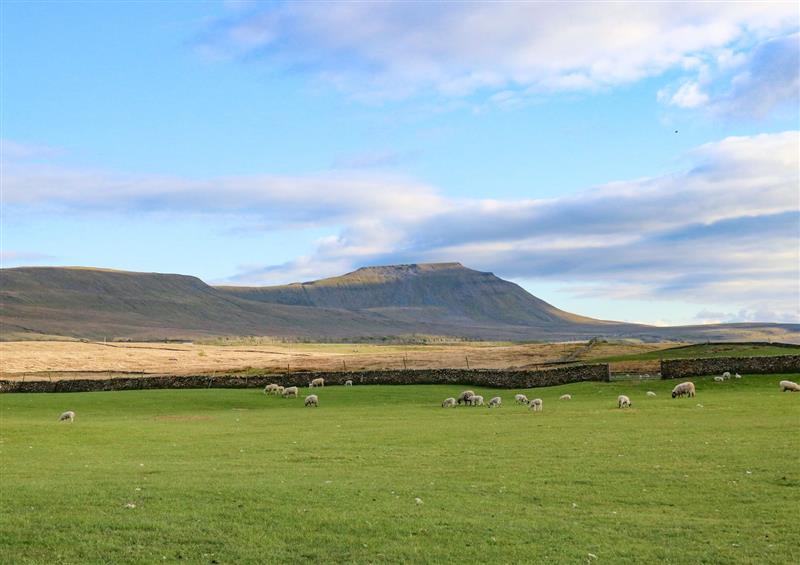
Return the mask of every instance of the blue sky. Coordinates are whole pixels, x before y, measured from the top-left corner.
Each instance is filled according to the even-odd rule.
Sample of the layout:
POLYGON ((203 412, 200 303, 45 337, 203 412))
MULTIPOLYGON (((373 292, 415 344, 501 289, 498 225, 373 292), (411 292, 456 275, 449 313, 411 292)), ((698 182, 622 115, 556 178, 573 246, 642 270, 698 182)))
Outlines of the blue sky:
POLYGON ((134 270, 194 274, 210 282, 269 284, 324 277, 372 264, 452 260, 514 280, 559 307, 596 317, 669 324, 721 321, 800 321, 798 306, 798 7, 793 3, 587 4, 169 2, 6 2, 2 4, 2 265, 88 265, 134 270))

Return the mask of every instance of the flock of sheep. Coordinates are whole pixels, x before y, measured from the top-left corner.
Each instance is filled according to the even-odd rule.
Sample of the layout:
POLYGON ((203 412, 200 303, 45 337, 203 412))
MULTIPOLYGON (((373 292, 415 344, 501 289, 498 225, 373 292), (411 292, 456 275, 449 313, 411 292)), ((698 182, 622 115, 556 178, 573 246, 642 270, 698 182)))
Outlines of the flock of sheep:
MULTIPOLYGON (((471 390, 464 390, 457 398, 451 397, 447 398, 440 404, 444 408, 455 407, 456 405, 475 406, 482 406, 486 405, 484 397, 471 390)), ((267 395, 278 395, 284 398, 299 398, 299 388, 295 386, 285 387, 272 383, 265 386, 263 393, 267 395)), ((690 380, 679 384, 674 387, 671 394, 673 399, 684 396, 695 397, 695 386, 690 380)), ((543 410, 543 402, 541 398, 528 399, 525 394, 515 394, 515 403, 527 405, 531 411, 539 412, 543 410)), ((781 392, 800 392, 800 385, 792 381, 782 380, 779 384, 781 392)), ((304 398, 304 407, 319 407, 319 397, 315 394, 309 394, 304 398)), ((628 408, 633 405, 628 395, 619 395, 617 399, 617 408, 628 408)), ((60 415, 58 420, 72 423, 75 418, 75 411, 66 411, 60 415)), ((495 396, 488 401, 488 408, 500 407, 503 399, 499 396, 495 396)), ((324 387, 325 383, 324 378, 315 378, 308 384, 309 388, 324 387)), ((723 375, 714 377, 714 382, 723 382, 731 378, 731 374, 726 371, 723 375)), ((571 394, 563 394, 558 399, 563 401, 571 400, 571 394)), ((652 391, 647 391, 646 396, 655 397, 656 393, 652 391)), ((347 380, 344 386, 353 386, 353 380, 347 380)), ((741 379, 741 375, 735 373, 734 378, 741 379)))

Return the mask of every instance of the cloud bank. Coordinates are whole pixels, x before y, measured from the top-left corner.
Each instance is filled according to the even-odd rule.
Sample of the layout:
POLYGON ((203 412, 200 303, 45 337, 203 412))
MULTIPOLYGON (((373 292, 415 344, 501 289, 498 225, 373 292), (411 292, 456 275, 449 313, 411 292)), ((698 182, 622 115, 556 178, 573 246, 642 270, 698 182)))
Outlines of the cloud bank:
POLYGON ((336 171, 310 176, 227 177, 207 180, 144 176, 72 170, 17 163, 6 164, 4 176, 5 214, 18 210, 42 210, 86 213, 165 212, 176 214, 206 214, 252 230, 316 228, 329 231, 312 253, 285 264, 249 268, 230 279, 237 284, 272 284, 338 274, 363 265, 454 260, 507 277, 566 282, 582 295, 643 299, 671 299, 702 304, 726 302, 740 305, 745 314, 770 312, 773 319, 798 321, 798 282, 800 278, 799 132, 788 132, 729 138, 700 146, 685 156, 691 165, 672 174, 611 183, 574 194, 550 199, 506 200, 448 198, 434 187, 407 178, 336 171))
POLYGON ((624 85, 673 70, 696 72, 698 76, 661 95, 664 102, 688 108, 706 104, 710 97, 702 93, 698 75, 734 80, 728 89, 728 104, 749 99, 747 93, 762 95, 757 112, 790 94, 784 74, 793 72, 791 52, 785 58, 778 53, 794 48, 782 38, 798 30, 799 8, 790 2, 687 2, 609 3, 471 2, 438 4, 388 1, 326 3, 269 3, 244 12, 238 11, 208 27, 197 40, 198 50, 215 57, 235 58, 281 70, 308 73, 357 97, 375 100, 400 99, 422 94, 451 98, 483 93, 489 100, 508 107, 530 95, 557 92, 590 91, 624 85), (763 93, 758 90, 771 87, 759 81, 769 62, 781 69, 765 71, 782 82, 775 91, 763 93), (738 64, 745 65, 739 73, 726 72, 738 64))

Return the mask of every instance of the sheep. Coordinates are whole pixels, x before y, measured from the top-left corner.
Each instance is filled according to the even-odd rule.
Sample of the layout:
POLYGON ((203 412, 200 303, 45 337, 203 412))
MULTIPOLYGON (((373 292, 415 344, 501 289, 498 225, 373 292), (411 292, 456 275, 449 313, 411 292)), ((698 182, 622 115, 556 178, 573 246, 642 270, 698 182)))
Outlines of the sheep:
POLYGON ((346 380, 344 384, 344 386, 353 386, 353 381, 351 380, 346 380))
POLYGON ((529 401, 529 409, 533 411, 542 411, 543 407, 543 403, 542 399, 538 398, 529 401))
POLYGON ((454 407, 456 404, 456 399, 452 397, 448 397, 443 401, 441 405, 443 408, 454 407))
POLYGON ((297 386, 291 386, 293 387, 288 387, 283 390, 281 394, 284 398, 293 397, 297 398, 299 394, 299 391, 297 386))
POLYGON ((266 385, 263 392, 267 395, 274 394, 276 394, 279 387, 280 386, 274 383, 273 383, 266 385))
POLYGON ((470 399, 475 395, 474 391, 468 390, 464 390, 466 391, 461 392, 457 399, 457 403, 459 406, 463 402, 466 404, 471 404, 470 399))
POLYGON ((75 412, 73 411, 66 411, 60 415, 58 420, 61 422, 62 421, 69 421, 71 424, 74 420, 75 416, 75 412))
POLYGON ((528 398, 523 394, 516 394, 515 397, 515 402, 518 404, 528 404, 529 402, 528 398))
POLYGON ((570 394, 564 394, 559 397, 559 400, 571 400, 571 398, 572 398, 570 394))
POLYGON ((324 378, 314 378, 309 384, 309 388, 318 387, 324 387, 324 378))
POLYGON ((480 406, 484 405, 484 397, 479 395, 472 395, 474 396, 470 397, 469 401, 472 406, 480 406))
POLYGON ((496 407, 500 407, 502 403, 502 399, 498 396, 499 397, 494 397, 489 401, 488 406, 489 408, 496 407))
POLYGON ((730 372, 726 371, 727 372, 723 372, 722 377, 723 379, 727 379, 726 380, 731 378, 731 376, 730 372))
POLYGON ((679 396, 687 395, 690 397, 695 397, 695 386, 691 381, 686 381, 675 386, 672 391, 672 398, 681 397, 679 396))
POLYGON ((618 407, 621 408, 627 408, 633 406, 629 397, 625 395, 619 395, 618 398, 618 407))
POLYGON ((646 394, 646 396, 651 397, 655 397, 657 396, 655 392, 651 391, 647 391, 646 394))
POLYGON ((311 406, 318 407, 319 400, 317 395, 313 394, 305 397, 304 404, 305 407, 311 406))
POLYGON ((786 380, 782 380, 779 384, 782 393, 787 391, 792 392, 800 392, 800 385, 792 381, 786 380))
POLYGON ((277 395, 282 395, 284 390, 285 390, 285 387, 279 385, 275 390, 274 394, 277 395))
POLYGON ((734 377, 737 379, 741 379, 742 377, 743 376, 737 373, 735 373, 734 377))
POLYGON ((714 379, 715 382, 724 382, 725 378, 721 376, 715 376, 714 379))

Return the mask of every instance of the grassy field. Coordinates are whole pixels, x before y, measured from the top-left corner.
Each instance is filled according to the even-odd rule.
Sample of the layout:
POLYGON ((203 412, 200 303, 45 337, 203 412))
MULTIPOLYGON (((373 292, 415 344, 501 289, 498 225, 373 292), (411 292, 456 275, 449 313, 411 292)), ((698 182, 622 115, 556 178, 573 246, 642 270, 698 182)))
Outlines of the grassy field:
POLYGON ((262 396, 259 390, 177 390, 60 394, 0 395, 0 562, 5 563, 279 563, 522 562, 583 563, 799 563, 798 524, 800 509, 800 394, 778 393, 779 375, 748 376, 719 384, 698 378, 696 399, 670 399, 670 381, 585 383, 525 392, 544 398, 544 412, 536 414, 512 403, 514 391, 483 391, 487 398, 499 393, 506 403, 501 409, 471 408, 440 409, 438 402, 463 388, 454 386, 398 386, 330 387, 319 391, 321 407, 304 409, 301 401, 262 396), (73 424, 57 424, 58 413, 71 408, 78 414, 73 424), (617 394, 627 393, 634 403, 630 410, 615 409, 617 394), (574 395, 571 401, 556 400, 565 391, 574 395), (657 391, 657 398, 646 398, 645 390, 657 391))
POLYGON ((738 357, 796 355, 800 355, 800 345, 782 346, 768 344, 728 343, 718 344, 699 344, 625 354, 618 354, 607 356, 600 356, 592 359, 596 362, 606 362, 645 361, 665 359, 705 358, 718 357, 738 357))

